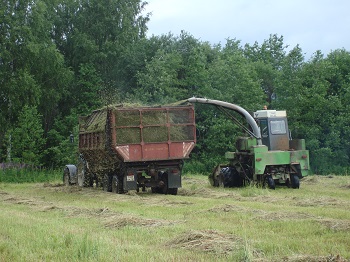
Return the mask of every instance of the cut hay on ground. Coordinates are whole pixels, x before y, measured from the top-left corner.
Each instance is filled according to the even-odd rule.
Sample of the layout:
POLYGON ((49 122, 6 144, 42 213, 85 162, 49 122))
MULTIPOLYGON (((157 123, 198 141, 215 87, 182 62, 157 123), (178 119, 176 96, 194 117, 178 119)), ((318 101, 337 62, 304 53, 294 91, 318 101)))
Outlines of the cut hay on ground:
POLYGON ((243 241, 241 238, 231 235, 221 233, 215 230, 203 230, 201 231, 192 231, 185 233, 166 243, 166 246, 177 248, 182 248, 191 250, 195 249, 201 251, 214 253, 221 254, 228 254, 235 250, 241 249, 243 246, 243 241))

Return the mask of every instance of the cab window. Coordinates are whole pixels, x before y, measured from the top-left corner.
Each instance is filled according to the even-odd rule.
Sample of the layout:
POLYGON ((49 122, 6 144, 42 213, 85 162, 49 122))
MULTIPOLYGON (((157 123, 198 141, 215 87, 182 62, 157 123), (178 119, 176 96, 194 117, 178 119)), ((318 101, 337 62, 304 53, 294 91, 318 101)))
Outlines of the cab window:
POLYGON ((260 120, 260 123, 261 135, 264 137, 268 136, 268 131, 267 120, 263 119, 265 120, 260 120))
POLYGON ((285 120, 271 120, 270 123, 271 134, 286 134, 286 127, 285 120))

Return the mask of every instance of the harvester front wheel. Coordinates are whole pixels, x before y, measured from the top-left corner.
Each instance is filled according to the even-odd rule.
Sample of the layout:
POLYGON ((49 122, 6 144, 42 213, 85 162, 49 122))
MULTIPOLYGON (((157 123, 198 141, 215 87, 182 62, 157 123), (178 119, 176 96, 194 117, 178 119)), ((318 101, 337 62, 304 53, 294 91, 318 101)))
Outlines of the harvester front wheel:
POLYGON ((275 182, 273 178, 271 177, 273 176, 268 175, 270 176, 266 176, 265 179, 265 185, 269 186, 267 187, 274 190, 275 188, 275 182))

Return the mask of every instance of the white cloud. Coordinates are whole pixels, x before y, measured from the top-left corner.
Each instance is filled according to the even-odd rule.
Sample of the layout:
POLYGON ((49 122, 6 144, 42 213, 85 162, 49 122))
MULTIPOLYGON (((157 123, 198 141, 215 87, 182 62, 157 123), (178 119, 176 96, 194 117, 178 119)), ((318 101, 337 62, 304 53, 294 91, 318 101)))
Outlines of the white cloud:
POLYGON ((150 34, 159 35, 171 32, 177 36, 183 30, 204 41, 208 41, 214 44, 225 43, 227 38, 240 40, 244 43, 252 43, 256 41, 260 43, 272 34, 284 35, 285 43, 291 46, 298 44, 309 55, 319 49, 326 54, 330 51, 340 48, 350 49, 350 37, 349 33, 350 17, 347 12, 350 8, 350 1, 342 0, 249 0, 176 0, 148 0, 149 4, 146 11, 152 13, 151 19, 148 25, 150 34))

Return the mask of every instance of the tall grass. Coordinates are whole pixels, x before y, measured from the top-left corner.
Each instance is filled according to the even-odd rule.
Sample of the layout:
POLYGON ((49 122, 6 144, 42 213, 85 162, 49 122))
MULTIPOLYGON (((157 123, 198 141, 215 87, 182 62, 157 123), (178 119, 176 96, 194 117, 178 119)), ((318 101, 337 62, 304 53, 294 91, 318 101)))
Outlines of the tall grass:
POLYGON ((14 167, 12 168, 0 169, 0 182, 9 183, 30 183, 35 182, 33 183, 50 182, 60 180, 62 179, 62 174, 63 174, 62 170, 54 170, 50 169, 38 168, 29 167, 19 168, 14 167))

